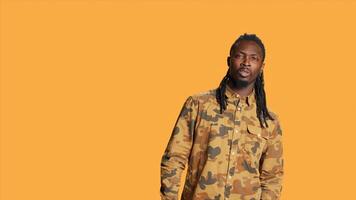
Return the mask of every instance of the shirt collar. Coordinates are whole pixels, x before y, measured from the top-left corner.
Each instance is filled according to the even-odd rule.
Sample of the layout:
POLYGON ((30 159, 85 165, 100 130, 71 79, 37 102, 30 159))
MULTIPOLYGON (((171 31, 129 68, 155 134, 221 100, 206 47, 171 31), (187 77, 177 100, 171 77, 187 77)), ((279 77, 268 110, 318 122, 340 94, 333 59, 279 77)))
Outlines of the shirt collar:
POLYGON ((226 90, 225 94, 228 98, 228 101, 232 102, 236 100, 238 100, 244 104, 247 104, 249 106, 253 103, 254 103, 256 99, 255 98, 255 89, 253 88, 252 92, 246 96, 242 96, 234 91, 233 90, 227 83, 226 86, 226 90))

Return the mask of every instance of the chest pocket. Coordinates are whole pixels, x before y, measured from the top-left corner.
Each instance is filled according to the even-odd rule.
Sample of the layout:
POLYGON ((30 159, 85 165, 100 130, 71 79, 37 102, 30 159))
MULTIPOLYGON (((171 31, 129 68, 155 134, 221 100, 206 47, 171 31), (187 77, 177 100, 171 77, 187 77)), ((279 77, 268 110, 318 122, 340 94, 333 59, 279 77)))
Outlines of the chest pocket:
POLYGON ((254 125, 247 125, 245 134, 243 134, 243 142, 242 146, 244 151, 256 162, 260 160, 264 147, 265 148, 268 138, 268 131, 264 129, 263 130, 260 126, 254 125))

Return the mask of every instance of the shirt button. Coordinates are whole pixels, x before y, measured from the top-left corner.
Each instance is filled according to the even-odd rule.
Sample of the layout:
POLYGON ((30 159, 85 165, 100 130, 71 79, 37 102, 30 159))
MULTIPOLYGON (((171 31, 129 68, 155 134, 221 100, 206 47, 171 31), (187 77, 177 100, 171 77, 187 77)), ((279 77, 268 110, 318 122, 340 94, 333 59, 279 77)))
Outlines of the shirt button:
POLYGON ((233 155, 236 153, 233 151, 232 154, 233 155))
POLYGON ((235 133, 238 133, 238 130, 236 128, 235 133))
POLYGON ((237 110, 240 111, 241 109, 241 107, 237 107, 237 110))

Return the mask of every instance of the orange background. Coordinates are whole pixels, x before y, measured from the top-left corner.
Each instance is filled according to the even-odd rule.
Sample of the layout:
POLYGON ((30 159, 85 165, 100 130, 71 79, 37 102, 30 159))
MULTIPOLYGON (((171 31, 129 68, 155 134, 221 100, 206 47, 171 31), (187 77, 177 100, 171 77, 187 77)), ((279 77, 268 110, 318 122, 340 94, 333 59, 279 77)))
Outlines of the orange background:
POLYGON ((183 102, 191 94, 217 87, 227 70, 226 59, 230 46, 241 33, 256 33, 266 45, 265 87, 268 107, 279 115, 284 133, 285 171, 282 200, 351 199, 355 196, 354 182, 356 178, 355 150, 355 90, 356 4, 351 1, 264 1, 244 3, 240 1, 154 0, 156 1, 51 1, 47 0, 31 1, 16 1, 2 0, 1 5, 1 200, 138 199, 152 200, 159 199, 160 173, 160 160, 183 102))

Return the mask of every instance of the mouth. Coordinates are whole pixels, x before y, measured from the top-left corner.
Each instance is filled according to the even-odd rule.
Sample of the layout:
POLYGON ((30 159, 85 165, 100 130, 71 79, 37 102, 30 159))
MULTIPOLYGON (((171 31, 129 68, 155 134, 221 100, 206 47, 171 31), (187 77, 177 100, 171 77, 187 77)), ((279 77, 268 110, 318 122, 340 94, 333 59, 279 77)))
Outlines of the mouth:
POLYGON ((250 70, 249 70, 246 68, 241 68, 237 71, 238 73, 241 77, 246 77, 250 75, 251 74, 250 70))

